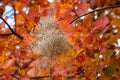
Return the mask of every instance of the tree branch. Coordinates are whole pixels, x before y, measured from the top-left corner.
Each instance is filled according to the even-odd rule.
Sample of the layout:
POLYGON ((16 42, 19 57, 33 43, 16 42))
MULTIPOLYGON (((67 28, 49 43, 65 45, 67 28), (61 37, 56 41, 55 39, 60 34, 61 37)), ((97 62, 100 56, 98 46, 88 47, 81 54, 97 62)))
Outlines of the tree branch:
POLYGON ((0 36, 8 36, 14 34, 12 33, 8 33, 4 34, 0 34, 0 36))
MULTIPOLYGON (((51 74, 47 75, 38 76, 30 77, 30 79, 35 79, 44 78, 51 77, 51 74)), ((64 78, 72 78, 76 76, 77 75, 79 74, 77 73, 73 76, 68 76, 64 78)), ((60 76, 63 77, 65 76, 60 76)))
POLYGON ((16 13, 15 6, 13 6, 14 14, 15 26, 15 32, 16 30, 16 21, 17 23, 16 17, 16 13))
POLYGON ((77 16, 77 18, 75 18, 68 24, 71 24, 75 21, 79 19, 81 17, 87 15, 96 11, 98 11, 108 9, 120 7, 120 5, 113 5, 115 6, 110 6, 102 7, 98 9, 96 9, 92 11, 86 13, 82 15, 77 16))
POLYGON ((17 36, 18 38, 23 39, 23 37, 19 35, 16 31, 13 30, 10 26, 5 20, 4 18, 0 17, 5 23, 8 27, 12 33, 13 34, 17 36))
POLYGON ((75 9, 73 7, 72 13, 73 11, 78 18, 79 16, 75 9))
POLYGON ((34 79, 43 78, 50 77, 50 75, 45 75, 41 76, 38 76, 30 77, 30 79, 34 79))

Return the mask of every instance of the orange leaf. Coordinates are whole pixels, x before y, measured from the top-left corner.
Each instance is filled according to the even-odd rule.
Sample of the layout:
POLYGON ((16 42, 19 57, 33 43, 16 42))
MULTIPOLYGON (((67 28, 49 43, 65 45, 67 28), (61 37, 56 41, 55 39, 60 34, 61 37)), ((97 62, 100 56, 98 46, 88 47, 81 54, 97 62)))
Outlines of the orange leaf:
POLYGON ((5 62, 2 66, 4 67, 1 67, 5 69, 13 65, 14 63, 15 62, 11 59, 6 61, 5 62))
POLYGON ((16 21, 17 19, 16 23, 17 25, 21 25, 25 23, 25 21, 24 17, 20 14, 16 14, 16 21))
POLYGON ((112 18, 111 24, 113 25, 117 25, 115 26, 120 27, 120 19, 115 19, 117 18, 113 19, 112 18))
POLYGON ((4 74, 8 74, 14 71, 16 68, 15 66, 10 66, 12 67, 9 67, 5 69, 0 70, 0 75, 4 74))
POLYGON ((24 37, 23 42, 24 44, 28 44, 33 40, 33 36, 30 34, 25 34, 24 37))
POLYGON ((28 14, 29 19, 36 22, 39 20, 39 16, 40 12, 39 11, 39 7, 31 7, 28 14))

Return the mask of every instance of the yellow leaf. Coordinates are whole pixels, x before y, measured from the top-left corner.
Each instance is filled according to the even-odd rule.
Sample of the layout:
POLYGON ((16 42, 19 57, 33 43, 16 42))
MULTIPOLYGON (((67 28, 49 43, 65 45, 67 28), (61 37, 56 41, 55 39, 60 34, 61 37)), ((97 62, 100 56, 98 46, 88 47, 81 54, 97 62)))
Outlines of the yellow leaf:
POLYGON ((71 49, 68 51, 68 55, 75 57, 78 57, 76 56, 84 50, 82 49, 78 49, 76 53, 74 50, 75 49, 71 49))
POLYGON ((26 5, 21 3, 22 2, 15 1, 14 3, 15 7, 15 10, 23 9, 22 8, 26 5))
POLYGON ((77 55, 83 51, 83 49, 81 47, 79 50, 78 48, 76 55, 77 55))
POLYGON ((95 60, 96 59, 98 59, 98 54, 96 52, 94 55, 95 60))
POLYGON ((74 50, 72 49, 71 48, 68 52, 68 55, 71 56, 75 57, 75 53, 76 54, 74 50))

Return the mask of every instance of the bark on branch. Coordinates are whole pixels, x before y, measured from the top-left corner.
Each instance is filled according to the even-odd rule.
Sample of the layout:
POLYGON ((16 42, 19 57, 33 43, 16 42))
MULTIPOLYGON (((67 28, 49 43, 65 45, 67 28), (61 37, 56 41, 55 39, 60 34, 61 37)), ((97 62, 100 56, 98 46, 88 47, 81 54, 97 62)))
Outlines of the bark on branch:
MULTIPOLYGON (((4 18, 0 17, 0 19, 2 19, 5 23, 7 25, 11 32, 12 32, 12 34, 16 35, 18 38, 23 39, 23 37, 21 36, 15 31, 11 27, 4 18)), ((1 35, 6 35, 6 34, 1 34, 1 35)), ((7 34, 8 35, 8 34, 7 34)))
POLYGON ((78 16, 72 20, 69 24, 71 24, 75 21, 79 19, 81 17, 92 13, 98 11, 102 10, 115 8, 120 7, 120 5, 116 5, 112 6, 108 6, 99 8, 92 11, 86 13, 78 16))

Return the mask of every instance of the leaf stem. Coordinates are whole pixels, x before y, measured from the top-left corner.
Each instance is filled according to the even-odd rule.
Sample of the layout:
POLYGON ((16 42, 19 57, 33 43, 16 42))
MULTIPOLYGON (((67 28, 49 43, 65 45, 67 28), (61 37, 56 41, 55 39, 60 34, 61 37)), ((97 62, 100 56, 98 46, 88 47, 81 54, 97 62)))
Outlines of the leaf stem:
POLYGON ((120 5, 116 5, 112 6, 108 6, 99 8, 92 11, 86 13, 78 16, 72 20, 69 24, 71 24, 75 21, 79 19, 81 17, 87 15, 96 11, 98 11, 108 9, 120 7, 120 5))
POLYGON ((11 27, 6 21, 4 18, 0 17, 5 23, 8 27, 12 33, 13 34, 17 36, 18 38, 23 39, 23 37, 19 35, 16 31, 14 31, 11 27))

